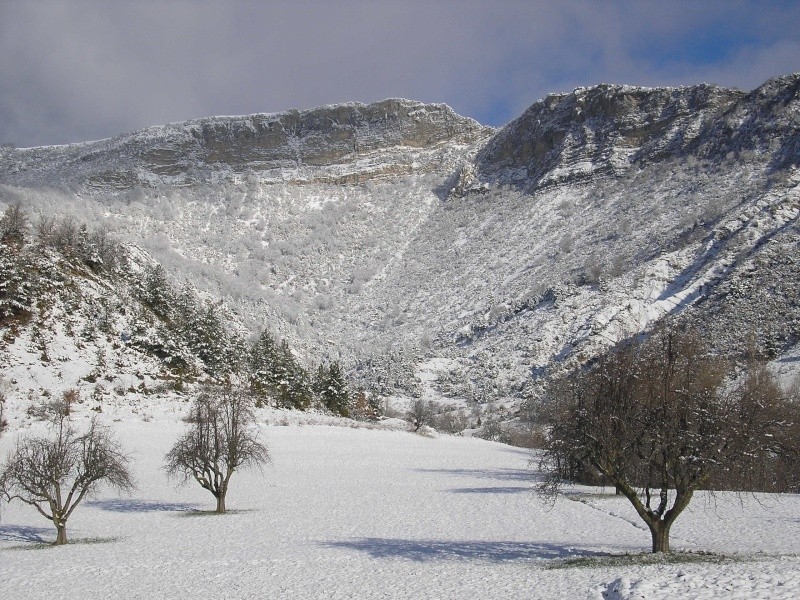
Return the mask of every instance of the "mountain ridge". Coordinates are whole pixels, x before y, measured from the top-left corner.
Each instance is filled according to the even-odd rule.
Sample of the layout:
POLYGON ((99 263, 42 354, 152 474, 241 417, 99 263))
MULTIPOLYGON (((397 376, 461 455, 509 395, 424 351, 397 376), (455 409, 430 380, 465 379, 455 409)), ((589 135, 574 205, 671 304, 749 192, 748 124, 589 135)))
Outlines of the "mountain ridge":
MULTIPOLYGON (((85 180, 73 177, 70 182, 103 191, 129 189, 138 185, 153 185, 166 181, 175 184, 189 184, 193 181, 213 180, 212 172, 230 180, 248 170, 274 180, 303 179, 303 170, 307 169, 312 180, 316 170, 324 175, 337 166, 367 160, 376 151, 406 148, 435 150, 443 143, 469 143, 493 130, 456 113, 445 104, 426 104, 403 99, 389 99, 371 104, 347 103, 300 111, 294 109, 278 113, 263 113, 233 117, 209 117, 148 128, 93 142, 6 151, 3 158, 8 162, 2 174, 4 182, 31 182, 26 172, 33 167, 33 175, 51 179, 65 170, 86 174, 85 180)), ((401 156, 392 156, 396 162, 403 162, 401 156)))
MULTIPOLYGON (((800 74, 774 78, 750 93, 705 85, 676 88, 644 88, 604 84, 544 98, 500 130, 483 127, 445 107, 395 99, 364 106, 356 103, 306 111, 300 135, 277 136, 275 149, 239 142, 251 129, 181 128, 192 152, 153 155, 160 140, 120 156, 98 154, 99 171, 80 161, 81 148, 53 150, 63 160, 58 167, 32 152, 5 150, 0 165, 0 193, 4 203, 19 202, 35 216, 59 210, 106 226, 128 241, 140 243, 176 277, 189 279, 208 295, 224 298, 251 332, 266 327, 289 340, 305 356, 342 358, 354 383, 367 387, 378 370, 384 382, 371 388, 379 396, 414 394, 515 407, 561 369, 590 359, 620 339, 644 331, 665 317, 684 319, 708 327, 718 352, 733 352, 745 336, 748 320, 759 324, 761 351, 777 362, 795 352, 800 335, 800 278, 789 260, 799 247, 800 74)), ((791 376, 795 362, 781 362, 791 376)))

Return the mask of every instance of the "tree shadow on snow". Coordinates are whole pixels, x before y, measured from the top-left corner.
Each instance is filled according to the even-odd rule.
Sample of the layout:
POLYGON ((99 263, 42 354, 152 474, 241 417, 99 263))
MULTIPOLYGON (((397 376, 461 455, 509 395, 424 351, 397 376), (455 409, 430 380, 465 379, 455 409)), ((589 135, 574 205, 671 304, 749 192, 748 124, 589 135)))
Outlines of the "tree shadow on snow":
POLYGON ((36 527, 7 525, 8 526, 0 526, 0 541, 11 542, 21 542, 44 543, 49 541, 53 538, 55 529, 51 528, 36 527))
POLYGON ((418 472, 440 474, 446 474, 458 476, 474 477, 480 479, 491 479, 505 481, 523 481, 530 482, 536 480, 537 473, 528 470, 504 468, 498 469, 481 469, 446 468, 442 469, 418 469, 418 472))
POLYGON ((225 513, 220 513, 213 509, 189 509, 181 512, 180 517, 190 518, 199 517, 218 517, 223 518, 229 516, 256 512, 260 512, 261 509, 227 509, 225 513))
POLYGON ((473 542, 365 538, 358 540, 334 542, 326 542, 321 545, 328 547, 365 552, 373 558, 402 558, 418 562, 424 562, 438 560, 473 560, 493 562, 497 563, 521 560, 541 560, 580 557, 608 556, 608 553, 544 543, 509 542, 505 541, 477 541, 473 542))
POLYGON ((527 492, 532 492, 534 488, 528 487, 499 486, 495 487, 478 487, 456 488, 447 491, 458 494, 511 494, 527 492))
POLYGON ((197 510, 197 505, 188 503, 174 503, 149 501, 129 499, 111 499, 107 500, 96 500, 88 502, 89 505, 105 511, 127 513, 168 512, 184 512, 197 510))

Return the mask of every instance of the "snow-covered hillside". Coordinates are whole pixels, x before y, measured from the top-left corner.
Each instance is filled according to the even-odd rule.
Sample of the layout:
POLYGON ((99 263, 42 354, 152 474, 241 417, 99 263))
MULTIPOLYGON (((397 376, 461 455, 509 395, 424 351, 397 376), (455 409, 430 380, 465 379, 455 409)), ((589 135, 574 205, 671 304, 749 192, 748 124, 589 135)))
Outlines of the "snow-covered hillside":
MULTIPOLYGON (((81 504, 70 519, 71 544, 60 547, 48 546, 55 532, 37 512, 22 503, 4 506, 0 526, 0 580, 5 598, 183 598, 196 596, 248 598, 534 598, 549 599, 707 598, 788 599, 800 596, 797 550, 799 497, 792 495, 698 495, 673 528, 673 547, 695 554, 651 561, 637 554, 648 548, 649 536, 625 500, 608 489, 577 487, 551 505, 535 496, 536 474, 527 451, 477 439, 457 437, 425 437, 400 431, 295 424, 301 413, 259 412, 260 438, 269 445, 273 462, 263 471, 235 473, 228 496, 229 515, 213 515, 213 496, 193 484, 178 488, 161 470, 164 454, 186 426, 180 419, 184 406, 141 398, 140 412, 132 412, 128 403, 108 407, 99 417, 110 425, 130 456, 138 490, 122 498, 105 492, 81 504)), ((0 454, 5 455, 17 436, 40 431, 45 425, 23 416, 23 426, 0 440, 0 454)), ((73 419, 84 424, 91 410, 77 406, 73 419)))
MULTIPOLYGON (((796 264, 800 207, 800 74, 771 80, 750 93, 710 86, 658 89, 603 85, 545 97, 499 132, 484 127, 441 106, 394 100, 368 105, 349 104, 301 112, 209 119, 151 129, 103 141, 60 147, 1 150, 0 203, 19 202, 33 214, 69 213, 106 226, 126 240, 138 243, 166 266, 178 282, 186 278, 210 296, 223 298, 250 332, 265 327, 288 339, 307 363, 340 356, 356 381, 368 386, 374 369, 405 374, 375 391, 383 395, 420 393, 512 407, 562 366, 585 361, 620 339, 640 331, 669 314, 707 325, 717 348, 734 355, 751 330, 767 357, 780 361, 791 355, 800 339, 800 272, 796 264)), ((794 363, 782 362, 789 381, 794 363)))

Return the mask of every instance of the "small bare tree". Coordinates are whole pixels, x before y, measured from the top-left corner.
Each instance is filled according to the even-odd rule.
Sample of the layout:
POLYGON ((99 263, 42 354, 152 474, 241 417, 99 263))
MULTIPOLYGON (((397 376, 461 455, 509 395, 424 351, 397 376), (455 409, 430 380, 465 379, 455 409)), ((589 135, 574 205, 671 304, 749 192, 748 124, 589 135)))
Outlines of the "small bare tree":
POLYGON ((67 544, 67 521, 80 502, 104 483, 123 492, 134 488, 127 466, 129 460, 107 429, 93 420, 85 433, 79 434, 72 425, 61 403, 54 403, 49 409, 51 434, 47 436, 33 436, 24 438, 19 441, 0 472, 0 491, 7 501, 16 499, 32 506, 41 514, 53 523, 57 531, 55 545, 67 544))
POLYGON ((542 462, 543 469, 549 474, 544 490, 553 494, 565 479, 610 483, 627 498, 651 532, 653 552, 670 552, 669 535, 672 524, 689 504, 695 491, 734 472, 742 489, 747 489, 747 471, 753 466, 753 457, 787 451, 776 442, 786 437, 779 434, 791 418, 792 406, 779 396, 766 370, 752 365, 742 384, 731 390, 726 363, 709 355, 700 337, 693 332, 656 331, 649 340, 623 346, 605 357, 591 370, 574 373, 550 390, 551 425, 542 462))
POLYGON ((242 390, 230 387, 211 387, 204 390, 194 402, 188 420, 190 426, 188 431, 179 439, 166 456, 166 470, 169 475, 181 477, 185 483, 192 477, 205 489, 211 492, 217 500, 216 513, 226 512, 226 496, 232 474, 241 467, 262 465, 269 461, 268 449, 257 440, 257 434, 252 426, 254 421, 252 397, 242 390))
POLYGON ((0 391, 0 434, 1 436, 7 427, 8 423, 5 417, 5 400, 0 391))
POLYGON ((434 408, 432 403, 421 399, 414 400, 414 402, 410 410, 408 411, 407 418, 414 428, 413 432, 418 432, 421 428, 432 421, 434 414, 434 408))
POLYGON ((5 385, 4 379, 0 376, 0 435, 2 435, 5 430, 8 426, 8 423, 5 417, 5 408, 6 394, 4 389, 5 385))

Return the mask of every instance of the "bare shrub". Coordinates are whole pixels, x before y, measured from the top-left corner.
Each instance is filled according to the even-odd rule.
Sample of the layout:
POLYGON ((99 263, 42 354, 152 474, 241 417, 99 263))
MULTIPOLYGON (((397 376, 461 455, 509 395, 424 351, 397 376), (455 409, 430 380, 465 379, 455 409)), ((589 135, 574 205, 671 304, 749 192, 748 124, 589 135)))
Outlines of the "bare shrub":
POLYGON ((7 394, 8 385, 5 379, 0 375, 0 436, 8 427, 8 422, 5 417, 7 394))
POLYGON ((72 406, 73 404, 81 402, 80 397, 80 393, 78 389, 73 388, 64 391, 62 396, 63 400, 62 409, 64 412, 65 416, 69 416, 71 414, 72 406))
POLYGON ((462 410, 444 410, 433 415, 431 422, 431 426, 438 431, 446 433, 455 434, 461 432, 469 427, 469 420, 462 410))
POLYGON ((412 424, 414 432, 418 432, 422 427, 430 423, 434 413, 434 408, 431 402, 420 399, 414 400, 414 402, 406 417, 408 421, 412 424))
POLYGON ((2 435, 8 426, 8 422, 5 417, 5 397, 0 390, 0 435, 2 435))
POLYGON ((534 449, 540 449, 545 447, 546 435, 543 427, 532 423, 528 423, 521 426, 510 426, 506 429, 504 442, 512 446, 534 449))
POLYGON ((482 424, 482 425, 476 436, 489 441, 493 441, 503 443, 507 442, 506 434, 498 418, 494 416, 489 416, 482 424))

